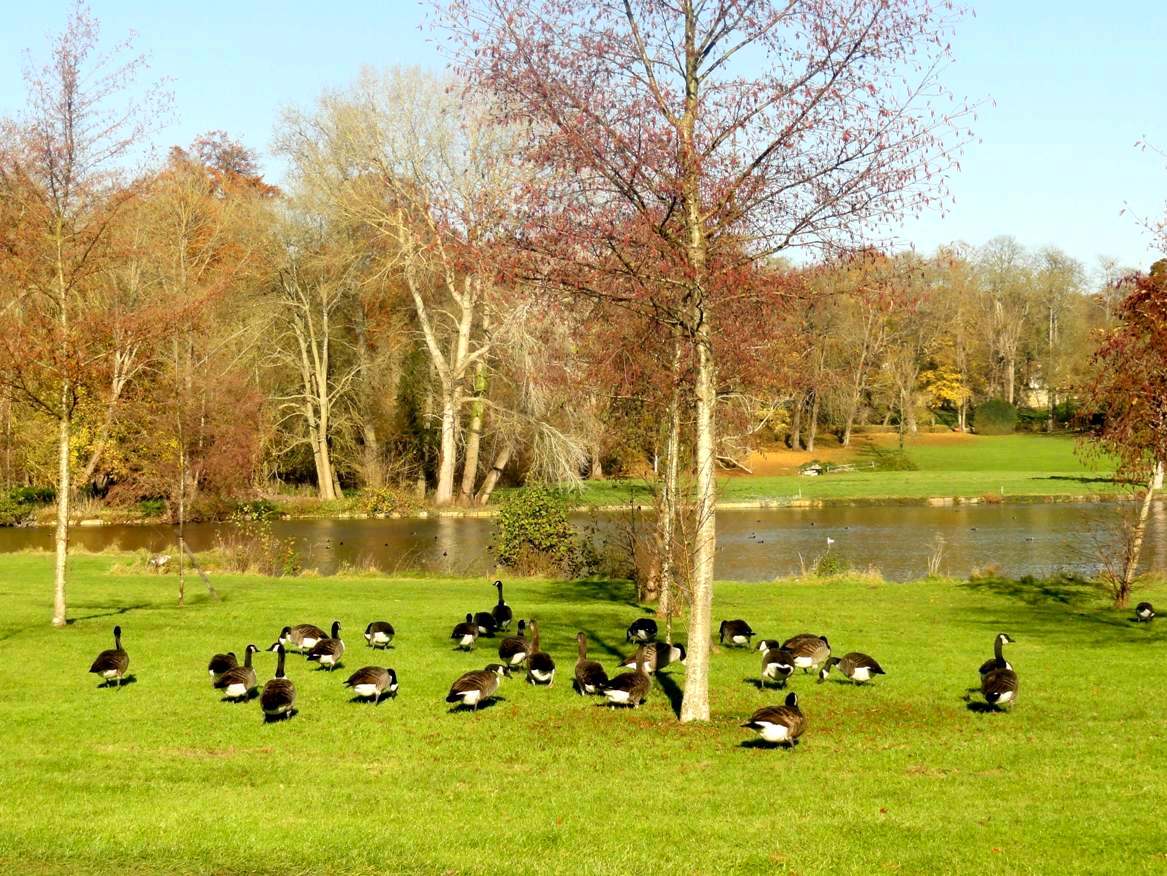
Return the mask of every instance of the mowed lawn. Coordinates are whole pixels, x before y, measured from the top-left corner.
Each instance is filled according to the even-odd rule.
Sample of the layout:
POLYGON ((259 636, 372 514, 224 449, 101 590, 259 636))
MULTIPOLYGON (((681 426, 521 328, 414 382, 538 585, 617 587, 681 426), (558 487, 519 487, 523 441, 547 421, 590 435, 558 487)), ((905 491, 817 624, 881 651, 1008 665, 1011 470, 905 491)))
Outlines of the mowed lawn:
MULTIPOLYGON (((626 583, 513 581, 506 594, 518 617, 537 617, 561 671, 553 689, 529 689, 519 677, 504 683, 502 701, 477 713, 450 713, 443 696, 456 675, 498 656, 488 639, 471 655, 452 651, 448 632, 466 611, 489 608, 494 592, 486 580, 216 577, 223 601, 209 602, 192 579, 188 608, 174 608, 175 577, 116 572, 117 557, 75 558, 69 629, 48 627, 51 559, 33 554, 0 557, 0 714, 4 723, 4 756, 0 760, 0 863, 18 873, 587 873, 1162 872, 1167 866, 1167 703, 1161 674, 1167 657, 1167 619, 1138 627, 1083 585, 937 581, 895 584, 858 580, 718 585, 714 618, 745 617, 762 636, 827 633, 837 653, 862 649, 881 661, 889 674, 866 689, 800 675, 793 680, 809 724, 795 751, 757 747, 741 724, 754 709, 784 696, 755 687, 760 655, 739 649, 714 653, 711 724, 680 726, 671 707, 685 680, 676 666, 638 711, 608 710, 570 690, 576 630, 588 632, 595 655, 611 668, 627 624, 640 614, 626 583), (207 681, 206 662, 218 650, 270 645, 282 624, 341 619, 348 648, 344 668, 330 674, 290 657, 300 713, 288 722, 264 725, 258 704, 221 704, 207 681), (1000 629, 1018 640, 1007 654, 1020 674, 1020 700, 1009 715, 974 712, 965 698, 1000 629), (401 695, 376 706, 350 702, 341 683, 352 668, 383 661, 399 671, 401 695), (120 690, 101 690, 86 669, 120 622, 136 682, 120 690), (398 626, 396 648, 373 654, 360 637, 366 621, 385 618, 398 626)), ((260 683, 274 672, 274 654, 258 654, 260 683)), ((1167 602, 1167 589, 1141 594, 1167 602)))
MULTIPOLYGON (((856 464, 856 470, 809 477, 798 475, 748 475, 726 472, 719 478, 718 499, 723 502, 795 498, 837 500, 919 499, 931 497, 1053 497, 1128 494, 1131 488, 1112 482, 1112 466, 1104 459, 1088 464, 1077 455, 1075 438, 1062 435, 1019 434, 1006 436, 947 435, 922 437, 908 442, 905 453, 918 468, 907 471, 874 471, 869 469, 871 458, 860 449, 850 454, 831 453, 831 458, 856 464)), ((579 498, 584 505, 620 505, 634 498, 640 502, 651 495, 643 482, 634 480, 586 481, 579 498)))

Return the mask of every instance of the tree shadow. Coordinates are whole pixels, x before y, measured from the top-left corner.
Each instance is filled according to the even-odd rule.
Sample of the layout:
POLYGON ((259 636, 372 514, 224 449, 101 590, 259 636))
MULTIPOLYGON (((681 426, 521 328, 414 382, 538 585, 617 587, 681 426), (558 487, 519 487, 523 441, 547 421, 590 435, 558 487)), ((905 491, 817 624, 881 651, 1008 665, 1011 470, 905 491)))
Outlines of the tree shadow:
POLYGON ((1134 482, 1128 482, 1117 480, 1113 477, 1099 476, 1052 475, 1031 477, 1031 480, 1039 481, 1043 480, 1060 481, 1087 484, 1096 484, 1100 483, 1111 484, 1119 483, 1135 486, 1134 482))
POLYGON ((680 718, 683 695, 683 689, 678 685, 676 681, 669 673, 659 672, 655 676, 656 680, 662 691, 668 699, 675 717, 680 718))
POLYGON ((104 611, 70 617, 66 619, 66 625, 72 625, 80 621, 122 615, 132 611, 146 609, 152 606, 147 603, 141 603, 111 609, 104 611))
POLYGON ((562 582, 563 586, 554 587, 546 596, 547 600, 576 603, 583 601, 590 601, 624 605, 651 614, 636 599, 635 585, 625 580, 588 579, 567 582, 562 582))
POLYGON ((998 576, 973 577, 959 585, 974 591, 985 591, 1021 601, 1033 607, 1063 606, 1069 608, 1078 607, 1097 598, 1099 591, 1096 585, 1080 576, 1065 574, 1042 579, 1026 576, 1016 579, 998 576))

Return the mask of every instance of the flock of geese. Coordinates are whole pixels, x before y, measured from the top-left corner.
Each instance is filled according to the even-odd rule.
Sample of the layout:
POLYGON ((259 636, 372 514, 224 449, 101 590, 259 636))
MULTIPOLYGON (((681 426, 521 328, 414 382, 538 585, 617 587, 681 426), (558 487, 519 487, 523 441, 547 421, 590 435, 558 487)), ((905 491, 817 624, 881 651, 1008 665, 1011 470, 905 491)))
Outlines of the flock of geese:
MULTIPOLYGON (((717 634, 722 647, 753 648, 762 654, 759 688, 784 688, 797 670, 816 673, 821 684, 834 669, 857 686, 887 673, 873 657, 857 651, 834 657, 827 636, 803 633, 784 640, 760 639, 754 647, 755 632, 744 619, 722 620, 717 634)), ((610 677, 601 663, 588 657, 586 633, 577 633, 578 657, 574 667, 573 687, 580 696, 603 696, 609 705, 636 708, 645 702, 651 690, 651 676, 668 665, 685 663, 685 646, 657 640, 658 626, 651 618, 638 618, 626 630, 625 641, 637 644, 637 650, 617 666, 625 671, 610 677)), ((445 701, 473 711, 497 694, 502 680, 525 665, 527 684, 552 687, 557 670, 553 657, 542 650, 538 622, 519 620, 516 635, 505 635, 498 644, 499 661, 462 674, 452 684, 445 701)), ((286 654, 296 652, 330 673, 340 664, 346 650, 339 621, 333 622, 329 633, 310 623, 284 627, 268 650, 278 653, 276 672, 257 695, 266 722, 287 719, 295 714, 296 688, 286 674, 286 654)), ((249 643, 241 666, 233 652, 215 654, 207 666, 213 688, 227 701, 252 700, 260 688, 252 657, 260 648, 249 643)), ((793 690, 781 705, 760 707, 742 727, 755 731, 766 743, 794 746, 805 730, 806 720, 793 690)), ((1003 647, 1015 641, 1005 632, 994 637, 994 656, 980 665, 981 692, 990 709, 999 710, 1016 704, 1019 678, 1012 664, 1004 658, 1003 647)), ((507 633, 515 616, 504 599, 502 581, 493 582, 499 598, 490 611, 469 614, 450 633, 457 649, 472 651, 480 639, 507 633)), ((356 698, 374 702, 397 695, 398 679, 394 668, 369 665, 356 670, 343 683, 356 698)), ((121 687, 129 669, 129 656, 121 644, 122 627, 114 626, 114 648, 100 652, 89 671, 103 679, 103 686, 121 687)), ((363 635, 370 650, 387 650, 395 637, 395 628, 386 620, 368 623, 363 635)), ((1136 606, 1135 622, 1150 622, 1156 615, 1149 602, 1136 606)))

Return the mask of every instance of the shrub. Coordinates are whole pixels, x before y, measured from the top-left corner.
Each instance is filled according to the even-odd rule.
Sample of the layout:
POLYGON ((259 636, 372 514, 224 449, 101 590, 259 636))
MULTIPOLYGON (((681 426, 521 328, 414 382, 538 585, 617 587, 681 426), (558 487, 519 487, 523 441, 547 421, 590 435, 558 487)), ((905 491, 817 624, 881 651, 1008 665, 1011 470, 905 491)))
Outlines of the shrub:
POLYGON ((508 496, 502 503, 495 527, 493 550, 498 563, 524 574, 551 573, 574 577, 584 572, 588 565, 588 554, 581 538, 569 520, 569 505, 564 494, 538 486, 518 490, 508 496))
POLYGON ((912 471, 917 470, 918 466, 903 449, 871 444, 863 447, 860 454, 865 463, 870 463, 876 471, 912 471))
POLYGON ((231 520, 235 525, 220 531, 216 536, 217 550, 228 570, 243 573, 251 572, 270 577, 296 576, 303 571, 303 564, 292 539, 278 537, 272 531, 270 519, 236 516, 231 520))
POLYGON ((846 573, 851 568, 846 560, 838 554, 829 550, 816 559, 813 570, 815 577, 830 577, 846 573))
POLYGON ((395 514, 406 515, 418 512, 422 509, 423 505, 417 498, 416 491, 393 486, 384 486, 377 488, 366 488, 360 493, 359 504, 364 513, 374 516, 387 516, 395 514))
POLYGON ((235 508, 231 516, 234 521, 256 521, 269 520, 277 516, 277 508, 274 503, 267 499, 257 499, 239 503, 235 508))
POLYGON ((161 517, 166 511, 166 501, 162 498, 155 498, 140 499, 136 504, 137 511, 142 515, 148 517, 161 517))
POLYGON ((9 494, 0 496, 0 526, 8 527, 21 525, 28 519, 32 512, 32 507, 18 501, 9 494))
POLYGON ((982 435, 999 435, 1010 434, 1015 430, 1018 420, 1018 411, 1014 406, 1001 399, 991 399, 977 406, 974 411, 973 422, 973 428, 976 433, 982 435))

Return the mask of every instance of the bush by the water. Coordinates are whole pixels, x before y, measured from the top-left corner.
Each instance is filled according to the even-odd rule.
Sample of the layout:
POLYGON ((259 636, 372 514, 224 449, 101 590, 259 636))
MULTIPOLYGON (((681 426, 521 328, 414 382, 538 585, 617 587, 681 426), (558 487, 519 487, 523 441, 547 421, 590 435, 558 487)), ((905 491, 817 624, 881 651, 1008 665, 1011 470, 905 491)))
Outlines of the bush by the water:
POLYGON ((981 435, 1002 435, 1014 433, 1018 420, 1018 409, 1004 400, 996 399, 991 399, 975 407, 972 426, 975 432, 981 435))
POLYGON ((52 503, 55 498, 55 492, 52 488, 34 487, 17 487, 0 496, 0 526, 19 526, 29 521, 37 507, 52 503))
POLYGON ((562 493, 542 487, 528 487, 510 495, 501 506, 495 529, 493 549, 498 565, 512 568, 521 574, 552 573, 575 577, 588 570, 590 552, 569 519, 569 503, 562 493))
POLYGON ((360 492, 360 505, 364 513, 375 516, 405 515, 415 513, 423 508, 423 503, 418 500, 415 492, 395 486, 388 485, 377 488, 366 488, 360 492))

